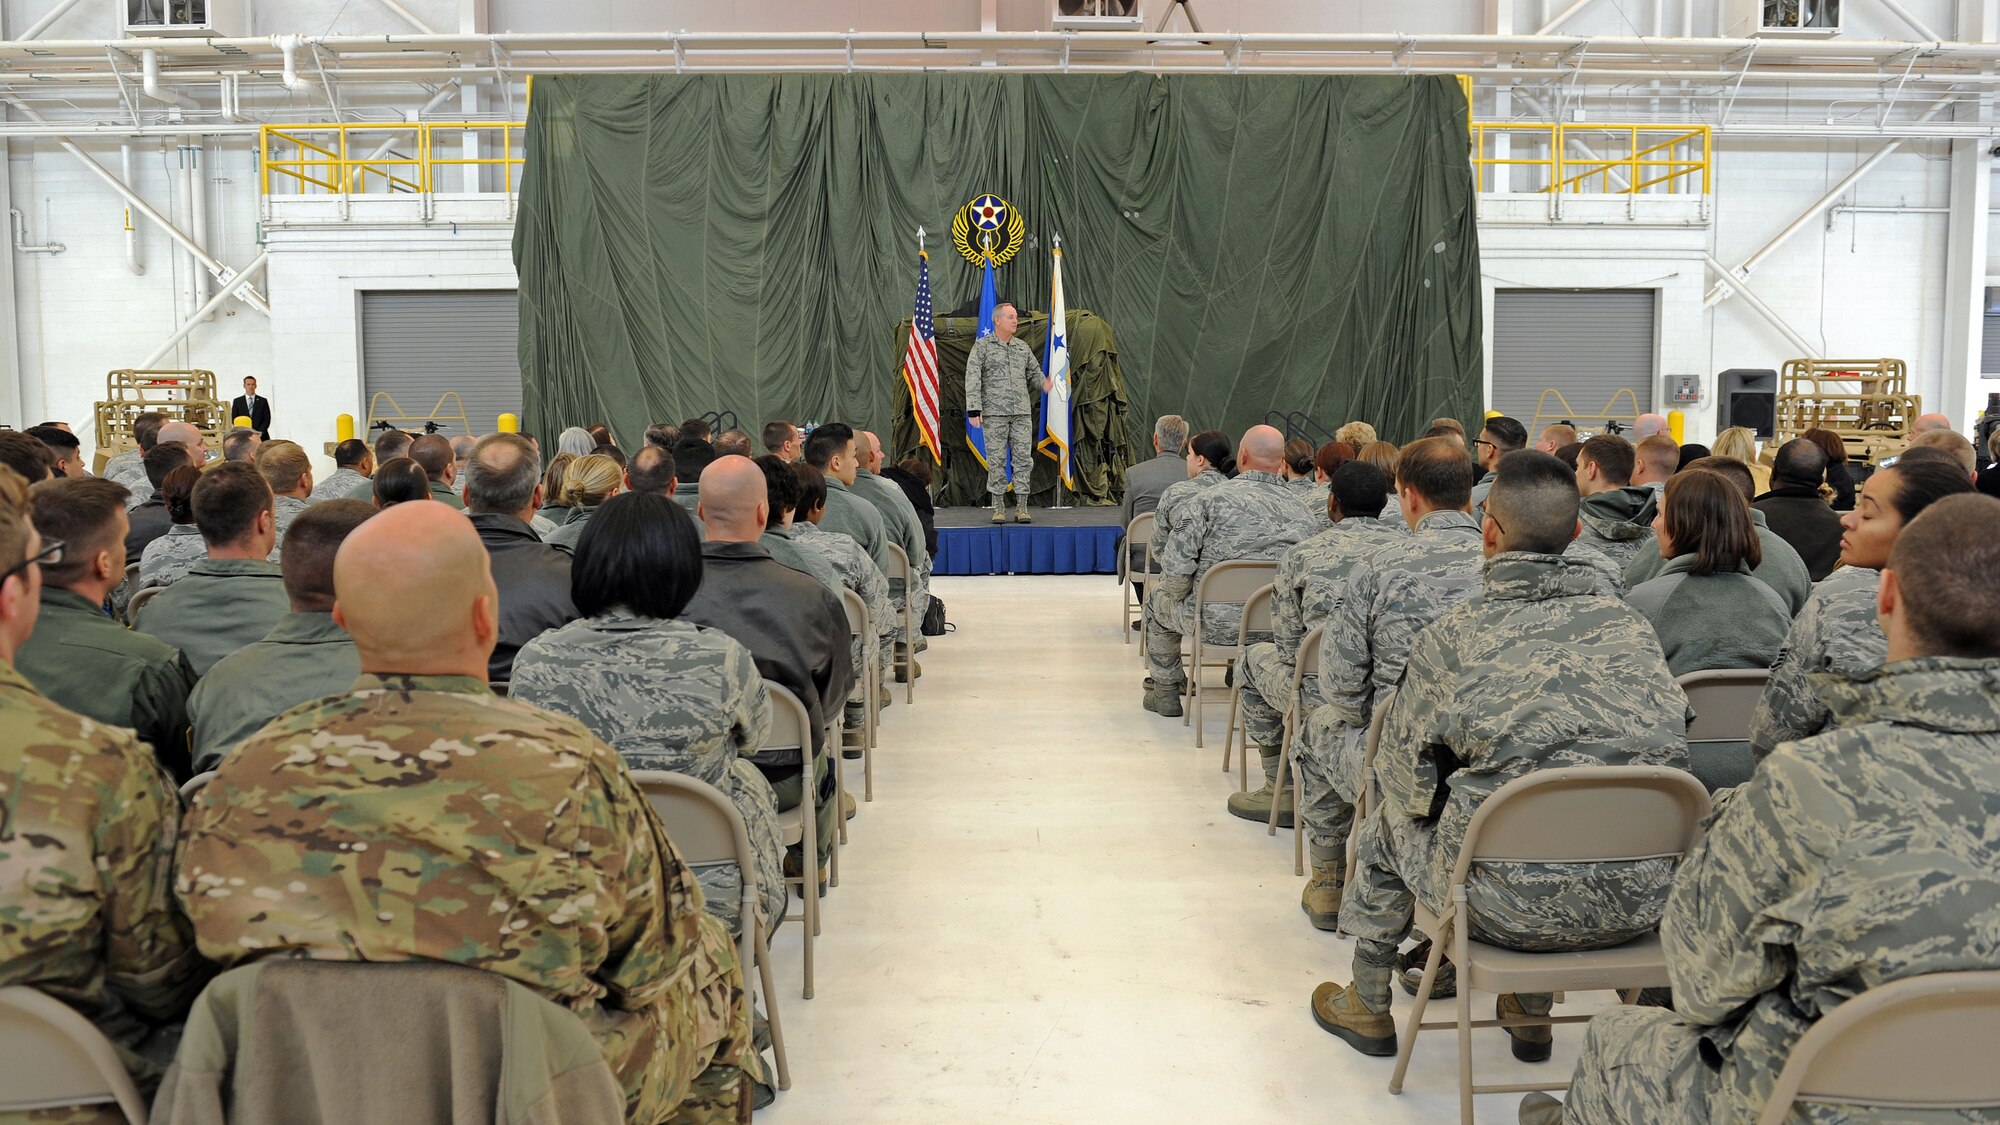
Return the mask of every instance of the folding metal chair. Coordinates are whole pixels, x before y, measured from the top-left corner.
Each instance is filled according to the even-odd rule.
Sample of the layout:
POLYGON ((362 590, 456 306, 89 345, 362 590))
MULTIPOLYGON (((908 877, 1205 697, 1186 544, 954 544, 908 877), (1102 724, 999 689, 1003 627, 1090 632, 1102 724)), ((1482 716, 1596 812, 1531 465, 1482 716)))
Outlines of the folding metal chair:
POLYGON ((126 625, 135 627, 138 618, 140 609, 151 600, 168 587, 162 586, 149 586, 141 589, 134 593, 127 605, 126 612, 126 625))
POLYGON ((216 775, 216 770, 207 770, 195 774, 179 787, 178 794, 183 805, 189 804, 197 792, 213 780, 216 775))
MULTIPOLYGON (((844 750, 850 746, 849 738, 857 735, 864 766, 864 800, 872 802, 872 753, 877 741, 879 706, 878 689, 880 661, 864 659, 866 667, 863 671, 864 723, 860 731, 848 731, 842 723, 840 734, 840 744, 844 750)), ((865 602, 854 590, 842 588, 841 595, 851 636, 865 655, 876 638, 865 602)))
MULTIPOLYGON (((727 795, 700 779, 662 770, 633 770, 631 774, 662 822, 679 856, 689 866, 709 866, 731 862, 738 867, 741 886, 739 957, 747 978, 754 964, 765 1005, 778 1072, 778 1088, 790 1089, 791 1080, 773 979, 764 918, 755 875, 755 856, 742 815, 727 795)), ((746 985, 743 996, 750 1020, 755 1019, 754 990, 746 985)))
MULTIPOLYGON (((1268 633, 1272 631, 1272 606, 1274 587, 1268 584, 1254 592, 1244 604, 1236 645, 1239 654, 1246 652, 1249 644, 1249 635, 1254 632, 1268 633)), ((1239 728, 1238 720, 1242 715, 1241 698, 1248 676, 1240 664, 1230 693, 1231 705, 1225 730, 1225 748, 1221 769, 1227 773, 1239 728)), ((1240 727, 1245 754, 1239 760, 1239 790, 1247 788, 1247 755, 1248 743, 1247 720, 1240 727)))
MULTIPOLYGON (((1278 811, 1290 777, 1296 789, 1302 787, 1295 781, 1301 777, 1298 767, 1300 729, 1305 719, 1303 704, 1303 684, 1308 668, 1317 670, 1324 624, 1311 628, 1301 640, 1292 678, 1290 703, 1283 714, 1284 724, 1278 777, 1266 834, 1274 836, 1278 826, 1278 811)), ((1303 817, 1295 811, 1294 819, 1295 847, 1295 875, 1304 875, 1303 817)), ((1247 788, 1247 778, 1239 780, 1239 788, 1247 788)), ((1294 805, 1296 810, 1300 803, 1295 796, 1294 805)))
POLYGON ((1219 563, 1209 569, 1196 585, 1192 623, 1187 635, 1191 638, 1191 656, 1187 673, 1187 689, 1193 706, 1184 713, 1184 725, 1194 725, 1196 748, 1204 746, 1202 672, 1205 667, 1225 667, 1229 659, 1239 657, 1242 651, 1234 646, 1204 645, 1202 623, 1207 605, 1245 604, 1260 587, 1269 586, 1278 564, 1273 560, 1232 560, 1219 563))
POLYGON ((1747 781, 1756 765, 1748 743, 1751 723, 1770 675, 1767 669, 1694 671, 1677 678, 1696 716, 1687 733, 1692 770, 1712 791, 1747 781))
POLYGON ((903 670, 906 693, 906 704, 914 702, 916 618, 912 611, 913 598, 909 594, 915 587, 914 567, 909 557, 899 544, 889 543, 887 547, 891 558, 890 579, 903 579, 905 592, 904 605, 898 613, 904 656, 893 665, 903 670))
POLYGON ((1482 802, 1470 821, 1446 891, 1447 912, 1438 916, 1417 899, 1412 927, 1432 938, 1431 952, 1405 1029, 1389 1091, 1400 1094, 1419 1031, 1457 1028, 1461 1122, 1472 1125, 1474 1094, 1568 1089, 1567 1081, 1475 1085, 1472 1075, 1472 1029, 1588 1022, 1589 1016, 1532 1016, 1514 1019, 1474 1020, 1471 1011, 1471 991, 1495 993, 1549 993, 1570 990, 1617 989, 1629 1004, 1642 988, 1668 985, 1665 956, 1657 933, 1609 949, 1552 953, 1519 952, 1471 940, 1467 882, 1474 862, 1588 863, 1683 857, 1695 845, 1710 807, 1706 789, 1686 771, 1657 766, 1581 766, 1536 771, 1506 783, 1482 802), (1423 1015, 1446 947, 1457 972, 1456 1020, 1424 1023, 1423 1015))
MULTIPOLYGON (((1132 644, 1131 624, 1135 608, 1143 615, 1143 609, 1133 577, 1129 572, 1130 547, 1144 536, 1146 557, 1142 565, 1150 567, 1150 541, 1155 522, 1154 513, 1145 513, 1134 517, 1127 527, 1124 540, 1120 548, 1117 566, 1118 581, 1123 588, 1121 599, 1123 614, 1121 628, 1125 644, 1132 644)), ((1150 574, 1143 571, 1139 578, 1150 581, 1150 574)))
POLYGON ((110 1040, 88 1019, 58 1000, 27 986, 0 987, 0 1111, 9 1113, 94 1105, 114 1105, 131 1125, 145 1125, 149 1110, 110 1040))
POLYGON ((821 932, 818 885, 819 849, 817 834, 817 781, 813 769, 812 730, 809 713, 803 703, 785 686, 766 679, 765 683, 772 705, 772 722, 760 750, 797 750, 802 766, 800 804, 778 815, 785 845, 800 844, 804 855, 800 877, 787 876, 786 883, 799 885, 804 903, 801 915, 787 915, 782 921, 802 920, 804 940, 804 998, 813 998, 814 937, 821 932))
MULTIPOLYGON (((1368 729, 1359 785, 1354 806, 1353 823, 1355 830, 1374 809, 1375 763, 1388 711, 1388 698, 1377 701, 1368 729)), ((1353 883, 1358 862, 1355 831, 1351 829, 1347 851, 1345 884, 1353 883)))
POLYGON ((1993 1045, 2000 1040, 2000 971, 1966 971, 1916 975, 1868 990, 1828 1011, 1796 1041, 1759 1120, 1759 1125, 1784 1125, 1797 1102, 1937 1113, 2000 1106, 2000 1069, 1993 1065, 1993 1045))

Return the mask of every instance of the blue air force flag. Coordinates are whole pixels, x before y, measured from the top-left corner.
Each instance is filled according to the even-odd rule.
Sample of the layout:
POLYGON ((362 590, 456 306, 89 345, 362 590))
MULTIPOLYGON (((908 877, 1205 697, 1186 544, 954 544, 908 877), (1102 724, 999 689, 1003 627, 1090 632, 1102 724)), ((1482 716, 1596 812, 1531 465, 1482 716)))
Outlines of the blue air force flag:
MULTIPOLYGON (((976 334, 976 339, 982 339, 994 333, 994 317, 997 301, 993 261, 989 255, 985 260, 976 334)), ((969 415, 965 429, 967 442, 982 466, 988 466, 983 427, 976 428, 970 425, 969 415)))

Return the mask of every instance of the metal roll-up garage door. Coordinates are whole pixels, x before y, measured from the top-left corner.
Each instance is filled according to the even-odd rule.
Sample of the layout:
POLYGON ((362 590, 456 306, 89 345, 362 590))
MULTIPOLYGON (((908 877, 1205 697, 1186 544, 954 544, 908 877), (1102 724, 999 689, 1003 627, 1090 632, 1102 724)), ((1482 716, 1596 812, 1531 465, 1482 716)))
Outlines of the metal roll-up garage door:
POLYGON ((1541 409, 1544 426, 1571 416, 1582 428, 1597 430, 1602 423, 1592 416, 1642 413, 1653 409, 1656 291, 1643 289, 1588 291, 1501 289, 1495 292, 1492 408, 1521 421, 1528 429, 1531 444, 1537 437, 1536 410, 1547 388, 1558 390, 1570 408, 1565 412, 1552 394, 1541 409), (1632 399, 1617 393, 1629 389, 1632 399))
MULTIPOLYGON (((366 402, 372 405, 378 392, 390 394, 406 415, 429 415, 448 391, 460 396, 471 435, 495 432, 499 414, 521 412, 522 383, 518 365, 518 298, 515 290, 476 290, 468 291, 379 291, 362 293, 362 372, 366 402)), ((466 434, 455 419, 441 424, 440 433, 450 438, 466 434)), ((385 402, 379 410, 392 412, 385 402)))

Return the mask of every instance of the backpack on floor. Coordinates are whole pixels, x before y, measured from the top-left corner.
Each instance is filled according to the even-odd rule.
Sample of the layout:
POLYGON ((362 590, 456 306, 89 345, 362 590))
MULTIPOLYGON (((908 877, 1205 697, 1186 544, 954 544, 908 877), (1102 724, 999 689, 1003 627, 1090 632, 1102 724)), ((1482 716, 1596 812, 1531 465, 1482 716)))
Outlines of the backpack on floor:
POLYGON ((948 630, 945 606, 942 600, 932 595, 920 626, 920 630, 923 636, 941 636, 946 634, 948 630))

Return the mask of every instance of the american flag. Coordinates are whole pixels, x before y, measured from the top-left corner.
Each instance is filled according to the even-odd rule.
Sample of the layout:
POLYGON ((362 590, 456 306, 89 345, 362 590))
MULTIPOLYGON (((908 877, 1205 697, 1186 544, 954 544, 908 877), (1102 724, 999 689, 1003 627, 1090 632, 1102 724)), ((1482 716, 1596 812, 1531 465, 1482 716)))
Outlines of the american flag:
POLYGON ((920 250, 919 272, 912 326, 902 372, 910 390, 914 418, 922 444, 931 451, 934 461, 941 463, 939 435, 939 380, 938 357, 933 320, 933 305, 928 276, 928 255, 920 250))

